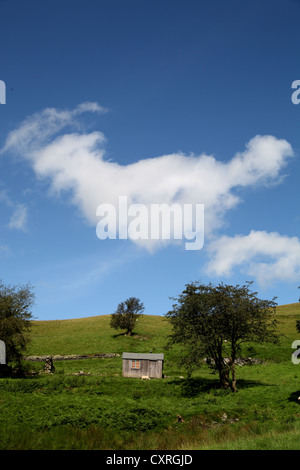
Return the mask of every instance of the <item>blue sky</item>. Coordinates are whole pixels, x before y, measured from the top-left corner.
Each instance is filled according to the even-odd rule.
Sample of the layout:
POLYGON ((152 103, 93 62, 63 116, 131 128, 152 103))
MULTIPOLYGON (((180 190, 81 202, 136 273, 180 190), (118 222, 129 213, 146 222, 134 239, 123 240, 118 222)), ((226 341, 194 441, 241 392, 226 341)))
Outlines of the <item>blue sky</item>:
POLYGON ((6 83, 6 104, 0 105, 0 276, 6 284, 32 283, 36 294, 35 318, 42 320, 74 318, 113 313, 120 302, 134 295, 144 302, 146 314, 163 315, 170 309, 173 300, 190 281, 239 284, 250 280, 261 298, 276 298, 279 304, 298 302, 300 280, 299 195, 300 106, 292 103, 292 81, 300 79, 299 58, 300 31, 299 26, 300 1, 210 1, 144 0, 32 1, 0 0, 0 79, 6 83), (115 239, 100 240, 96 234, 96 208, 101 203, 115 204, 121 194, 138 203, 199 203, 205 206, 205 240, 202 250, 186 250, 183 243, 154 244, 115 239))

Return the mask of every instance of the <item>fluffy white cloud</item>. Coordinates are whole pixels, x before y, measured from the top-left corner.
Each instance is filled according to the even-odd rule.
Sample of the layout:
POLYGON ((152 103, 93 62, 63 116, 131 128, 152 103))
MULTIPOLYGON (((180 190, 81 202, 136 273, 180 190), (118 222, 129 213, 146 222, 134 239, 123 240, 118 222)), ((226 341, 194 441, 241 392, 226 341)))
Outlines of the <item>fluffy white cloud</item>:
POLYGON ((101 132, 86 134, 73 133, 60 136, 49 142, 49 138, 66 126, 76 124, 75 117, 86 111, 103 112, 103 108, 94 103, 83 103, 72 111, 61 111, 49 108, 28 118, 15 130, 10 133, 6 141, 3 151, 12 149, 30 160, 37 174, 43 177, 51 177, 53 186, 56 190, 73 189, 76 202, 81 204, 88 218, 94 219, 95 207, 100 203, 114 200, 118 194, 126 194, 134 200, 156 202, 171 202, 177 200, 188 202, 199 202, 227 209, 235 205, 239 200, 231 191, 236 187, 268 182, 277 178, 288 157, 293 154, 290 144, 286 141, 277 139, 272 136, 257 136, 248 143, 244 152, 238 154, 228 163, 218 162, 213 156, 199 155, 172 154, 141 160, 132 164, 124 166, 104 159, 105 155, 103 145, 105 138, 101 132), (90 212, 89 206, 93 207, 90 212))
POLYGON ((261 285, 266 285, 276 280, 289 281, 293 281, 299 279, 300 275, 300 240, 296 237, 290 237, 281 235, 275 232, 256 231, 252 230, 249 235, 238 235, 231 237, 225 235, 210 243, 208 248, 211 258, 205 269, 209 274, 221 276, 229 276, 234 268, 238 266, 243 269, 245 273, 255 277, 261 285))
MULTIPOLYGON (((210 155, 186 155, 182 153, 168 154, 142 160, 126 165, 108 160, 105 153, 105 136, 100 132, 82 133, 76 119, 80 114, 87 111, 101 113, 106 111, 96 103, 83 103, 73 110, 65 110, 47 109, 28 118, 16 129, 9 134, 2 152, 10 150, 21 155, 29 161, 38 177, 49 179, 52 191, 59 194, 63 191, 68 191, 74 204, 90 224, 97 224, 96 210, 100 203, 108 203, 118 205, 119 196, 127 196, 128 204, 137 203, 149 204, 158 203, 174 204, 197 203, 205 205, 205 235, 208 239, 223 223, 225 213, 241 201, 237 193, 237 188, 264 185, 279 181, 282 169, 293 154, 290 144, 273 136, 256 136, 247 143, 244 151, 236 154, 231 160, 225 163, 210 155), (61 134, 62 129, 72 125, 72 132, 61 134)), ((153 248, 153 240, 143 242, 146 248, 153 248)))

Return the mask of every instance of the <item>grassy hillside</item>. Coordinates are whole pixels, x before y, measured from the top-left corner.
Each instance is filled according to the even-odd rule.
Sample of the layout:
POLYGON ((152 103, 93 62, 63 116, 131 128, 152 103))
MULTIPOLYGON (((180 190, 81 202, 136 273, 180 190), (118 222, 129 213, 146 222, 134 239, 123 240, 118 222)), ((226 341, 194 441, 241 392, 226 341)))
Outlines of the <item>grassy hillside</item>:
MULTIPOLYGON (((1 409, 6 411, 0 414, 0 449, 158 449, 162 450, 233 449, 300 449, 300 410, 298 398, 300 394, 300 366, 291 362, 291 343, 300 337, 295 328, 296 320, 300 318, 300 303, 278 307, 279 331, 281 335, 281 342, 279 346, 257 345, 256 357, 261 357, 265 362, 258 365, 237 367, 238 392, 234 394, 220 389, 217 376, 205 364, 188 379, 184 370, 179 368, 180 348, 164 349, 170 329, 168 322, 162 317, 144 315, 140 318, 133 337, 127 337, 109 327, 110 316, 101 316, 72 320, 50 321, 35 321, 32 325, 32 342, 28 351, 29 355, 57 355, 104 353, 120 353, 124 351, 165 352, 165 379, 145 381, 121 377, 121 358, 56 361, 54 375, 30 375, 25 378, 0 379, 0 395, 1 409), (184 418, 184 423, 177 423, 178 413, 184 418), (87 375, 73 375, 79 371, 84 371, 87 375)), ((43 367, 43 363, 30 363, 28 367, 37 371, 43 367)))
POLYGON ((149 352, 149 348, 155 352, 162 348, 166 341, 167 336, 171 331, 168 323, 163 317, 142 315, 138 321, 134 330, 135 334, 131 337, 124 336, 123 331, 110 328, 110 315, 99 316, 70 320, 44 321, 36 321, 32 322, 32 331, 31 333, 32 341, 27 353, 31 355, 56 354, 66 355, 71 354, 113 353, 122 353, 126 348, 133 352, 149 352))
MULTIPOLYGON (((179 347, 169 351, 164 351, 171 328, 169 323, 163 316, 156 316, 142 315, 137 323, 132 337, 124 336, 121 330, 114 330, 109 327, 110 315, 104 315, 79 319, 48 321, 33 321, 31 334, 32 340, 28 350, 28 355, 57 355, 80 354, 108 353, 137 352, 165 352, 166 356, 170 357, 179 352, 179 347)), ((266 345, 253 345, 257 353, 257 357, 277 361, 285 360, 290 357, 291 342, 299 336, 296 329, 296 320, 300 318, 300 302, 277 307, 277 317, 279 321, 280 346, 266 345)))

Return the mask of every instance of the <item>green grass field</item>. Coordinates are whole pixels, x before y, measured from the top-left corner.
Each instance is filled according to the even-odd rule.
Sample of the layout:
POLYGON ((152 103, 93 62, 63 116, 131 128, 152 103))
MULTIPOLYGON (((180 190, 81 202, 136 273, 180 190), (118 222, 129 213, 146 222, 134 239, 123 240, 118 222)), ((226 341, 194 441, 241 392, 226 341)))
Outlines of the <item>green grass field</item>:
MULTIPOLYGON (((277 308, 281 345, 255 344, 255 356, 263 360, 263 364, 237 367, 238 390, 235 394, 221 390, 218 384, 218 378, 205 364, 188 379, 185 370, 179 367, 180 347, 166 349, 167 337, 171 331, 169 323, 162 317, 142 315, 137 324, 134 336, 128 337, 109 327, 110 316, 100 316, 73 320, 43 321, 32 321, 32 339, 27 355, 56 355, 137 352, 161 352, 165 354, 164 372, 165 378, 147 381, 122 377, 122 357, 65 361, 55 361, 55 372, 51 375, 42 374, 29 375, 24 378, 0 378, 0 449, 36 449, 181 450, 222 449, 300 449, 300 366, 292 363, 292 342, 300 337, 296 330, 296 320, 300 318, 300 304, 291 304, 277 308), (79 371, 90 374, 81 376, 71 375, 79 371), (176 422, 178 413, 184 418, 182 423, 176 422)), ((27 369, 37 372, 43 368, 44 363, 27 361, 25 365, 27 369)), ((242 354, 248 356, 246 347, 242 354)))

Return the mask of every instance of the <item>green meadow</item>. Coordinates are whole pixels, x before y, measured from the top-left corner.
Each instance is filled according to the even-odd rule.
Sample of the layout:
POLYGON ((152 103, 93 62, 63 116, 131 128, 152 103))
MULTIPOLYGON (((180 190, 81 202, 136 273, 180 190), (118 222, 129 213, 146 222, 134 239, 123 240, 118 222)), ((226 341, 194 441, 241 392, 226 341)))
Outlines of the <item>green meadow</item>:
POLYGON ((53 374, 42 373, 44 362, 24 361, 24 369, 28 372, 24 377, 0 378, 0 449, 22 450, 37 449, 61 450, 65 449, 88 450, 188 450, 221 449, 300 450, 300 366, 292 363, 292 342, 300 338, 296 328, 296 320, 300 320, 300 303, 277 307, 277 315, 279 322, 280 344, 245 345, 242 356, 249 357, 249 347, 254 347, 256 352, 251 351, 251 357, 262 359, 260 364, 237 366, 238 391, 234 394, 219 388, 218 377, 205 363, 188 378, 185 370, 180 367, 180 350, 179 346, 167 348, 167 338, 171 331, 169 323, 164 317, 141 315, 132 337, 126 336, 109 327, 110 316, 98 316, 73 320, 33 321, 28 355, 59 355, 107 353, 118 353, 120 357, 58 361, 54 362, 55 370, 53 374), (122 365, 121 354, 125 352, 163 352, 165 356, 163 379, 142 380, 122 377, 122 365), (178 422, 177 415, 182 416, 183 422, 178 422), (81 371, 86 375, 73 375, 81 371))

